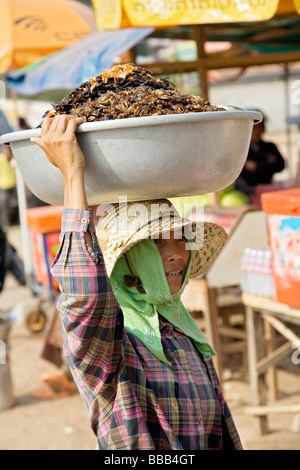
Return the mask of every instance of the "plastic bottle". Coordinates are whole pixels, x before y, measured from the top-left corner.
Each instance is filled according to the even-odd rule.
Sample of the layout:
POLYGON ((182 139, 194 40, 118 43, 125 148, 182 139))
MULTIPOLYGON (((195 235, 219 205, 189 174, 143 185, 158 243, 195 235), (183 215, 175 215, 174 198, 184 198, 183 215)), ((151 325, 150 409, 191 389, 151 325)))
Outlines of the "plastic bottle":
POLYGON ((264 264, 264 252, 261 248, 257 248, 255 253, 254 270, 253 268, 254 274, 254 281, 253 294, 258 295, 264 295, 265 289, 265 285, 264 264))
POLYGON ((249 279, 250 273, 251 253, 251 248, 247 246, 244 250, 241 261, 241 287, 242 291, 249 292, 249 279))
POLYGON ((270 297, 275 298, 276 294, 275 290, 275 286, 273 274, 272 262, 272 258, 270 249, 266 249, 265 251, 264 249, 264 261, 263 265, 264 277, 264 294, 266 297, 270 297))
POLYGON ((248 292, 255 295, 257 291, 258 282, 257 279, 257 263, 256 265, 257 252, 256 248, 251 248, 250 255, 249 279, 248 292))

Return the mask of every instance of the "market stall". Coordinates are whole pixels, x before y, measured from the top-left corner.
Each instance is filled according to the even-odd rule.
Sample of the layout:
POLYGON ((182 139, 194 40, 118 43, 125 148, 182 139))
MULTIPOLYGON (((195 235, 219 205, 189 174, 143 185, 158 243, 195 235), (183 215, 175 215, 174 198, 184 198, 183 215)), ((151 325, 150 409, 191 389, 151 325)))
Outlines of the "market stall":
MULTIPOLYGON (((202 26, 200 18, 195 18, 194 25, 189 28, 188 34, 196 39, 198 47, 198 60, 192 62, 144 64, 157 75, 195 70, 199 72, 201 87, 201 94, 205 99, 208 95, 206 75, 207 70, 220 68, 241 67, 270 63, 287 63, 300 60, 300 47, 293 45, 298 37, 297 25, 298 19, 293 17, 295 28, 291 28, 291 16, 286 17, 282 10, 276 10, 279 2, 264 2, 268 7, 259 18, 255 16, 242 17, 238 15, 231 17, 226 16, 227 20, 243 22, 234 26, 225 22, 224 17, 218 16, 219 25, 215 24, 217 18, 202 20, 202 26), (221 36, 232 43, 239 43, 240 47, 234 46, 222 54, 218 53, 209 57, 205 54, 203 45, 206 40, 220 40, 221 36), (254 54, 253 52, 263 46, 270 49, 265 53, 254 54), (258 19, 269 21, 257 23, 258 19), (270 20, 277 11, 278 16, 270 20), (247 28, 244 27, 247 20, 247 28)), ((206 319, 206 329, 213 344, 219 352, 225 351, 220 342, 220 334, 237 338, 236 333, 226 326, 216 331, 215 326, 219 323, 217 289, 225 287, 239 285, 241 281, 241 259, 244 248, 250 244, 260 246, 268 244, 268 238, 265 223, 265 214, 258 210, 245 208, 238 214, 230 230, 228 243, 204 279, 195 280, 197 293, 201 293, 201 300, 197 299, 192 306, 192 295, 186 301, 191 311, 204 310, 206 319)), ((120 2, 115 2, 105 10, 103 2, 95 1, 96 9, 102 7, 102 11, 112 12, 113 5, 119 8, 117 13, 113 18, 120 18, 122 11, 120 2)), ((245 342, 247 338, 244 334, 239 336, 243 343, 241 347, 245 350, 245 342)), ((181 22, 177 18, 171 20, 170 26, 181 22)), ((191 18, 184 18, 183 24, 191 24, 191 18)), ((154 34, 165 33, 166 29, 161 29, 154 34)), ((126 9, 127 21, 130 16, 130 10, 126 9)), ((107 152, 109 147, 105 146, 100 149, 107 152)), ((122 23, 110 27, 119 28, 122 23)), ((173 197, 181 194, 165 194, 173 197)), ((220 373, 222 369, 222 364, 218 363, 220 373)), ((231 351, 236 350, 236 346, 232 346, 231 351)), ((219 190, 212 186, 211 191, 219 190)), ((152 21, 157 26, 155 17, 152 21)), ((227 352, 231 345, 227 344, 227 352)), ((57 182, 55 174, 53 181, 57 182)), ((146 188, 144 182, 141 187, 146 188)), ((138 26, 135 23, 129 26, 138 26)), ((299 6, 297 1, 294 6, 299 6)), ((119 180, 123 179, 118 175, 119 180)))

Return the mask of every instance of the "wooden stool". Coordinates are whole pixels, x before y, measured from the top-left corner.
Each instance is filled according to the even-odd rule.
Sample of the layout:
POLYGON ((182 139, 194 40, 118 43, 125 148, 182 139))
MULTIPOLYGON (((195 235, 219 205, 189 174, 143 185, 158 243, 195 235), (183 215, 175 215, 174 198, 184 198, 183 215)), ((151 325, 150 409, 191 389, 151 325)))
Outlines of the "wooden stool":
POLYGON ((268 406, 267 381, 269 377, 269 383, 270 395, 273 400, 278 399, 278 390, 276 364, 290 353, 291 357, 294 351, 291 346, 300 349, 300 337, 284 324, 288 322, 293 324, 300 325, 300 309, 293 308, 269 298, 252 295, 247 293, 243 293, 242 297, 246 310, 247 327, 249 372, 253 407, 247 408, 246 413, 256 417, 258 422, 258 433, 265 434, 269 432, 267 418, 268 414, 275 413, 300 413, 300 405, 284 406, 268 406), (275 348, 274 331, 279 332, 287 341, 279 347, 275 348))

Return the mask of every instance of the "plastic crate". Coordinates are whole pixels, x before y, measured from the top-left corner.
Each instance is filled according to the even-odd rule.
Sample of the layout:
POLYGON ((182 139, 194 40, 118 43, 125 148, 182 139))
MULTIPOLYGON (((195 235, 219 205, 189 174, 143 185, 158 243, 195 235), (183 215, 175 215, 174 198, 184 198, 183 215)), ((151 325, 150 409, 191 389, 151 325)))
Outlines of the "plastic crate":
POLYGON ((35 276, 38 283, 46 288, 49 292, 49 293, 54 295, 58 292, 59 284, 53 277, 50 270, 55 257, 58 251, 60 244, 59 238, 61 229, 61 220, 63 208, 62 206, 44 206, 28 209, 26 212, 27 221, 30 228, 33 250, 35 276))
POLYGON ((262 208, 267 214, 270 245, 272 256, 273 273, 277 300, 293 307, 300 308, 300 188, 294 188, 285 190, 262 194, 261 197, 262 208))

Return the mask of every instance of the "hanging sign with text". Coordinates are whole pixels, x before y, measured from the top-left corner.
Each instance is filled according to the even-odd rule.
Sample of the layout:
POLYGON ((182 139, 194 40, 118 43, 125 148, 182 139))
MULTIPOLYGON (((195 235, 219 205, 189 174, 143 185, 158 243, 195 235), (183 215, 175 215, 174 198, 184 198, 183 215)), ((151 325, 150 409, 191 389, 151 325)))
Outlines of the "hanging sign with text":
MULTIPOLYGON (((277 10, 279 0, 109 0, 92 0, 98 27, 104 29, 133 26, 137 27, 152 26, 166 26, 190 24, 228 23, 233 22, 250 22, 267 20, 274 16, 277 10)), ((300 0, 293 0, 297 3, 300 11, 300 0)))

